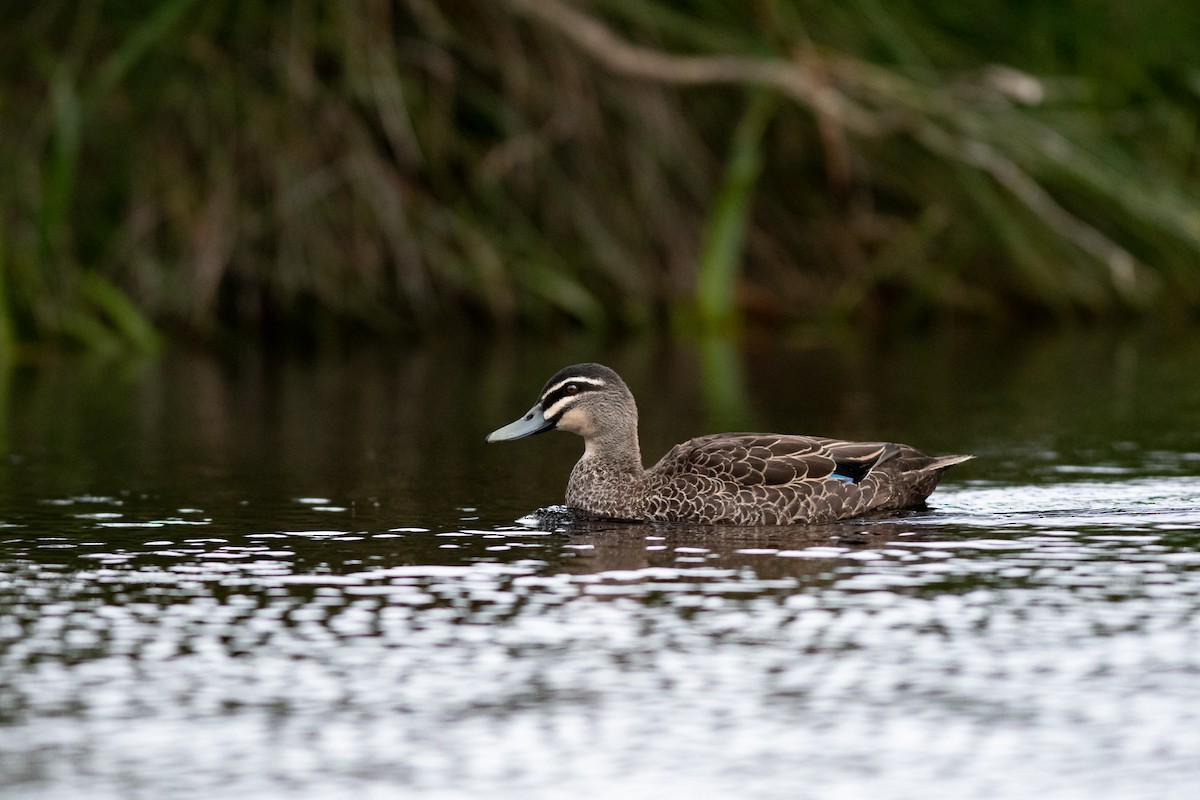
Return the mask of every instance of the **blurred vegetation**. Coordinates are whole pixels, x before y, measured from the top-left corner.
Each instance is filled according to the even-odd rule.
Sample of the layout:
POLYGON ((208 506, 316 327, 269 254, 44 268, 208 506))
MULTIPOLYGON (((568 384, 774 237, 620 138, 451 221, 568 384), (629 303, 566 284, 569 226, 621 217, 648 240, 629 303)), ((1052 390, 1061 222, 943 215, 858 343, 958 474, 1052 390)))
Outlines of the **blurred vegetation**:
POLYGON ((0 28, 0 348, 61 337, 95 347, 153 348, 161 330, 210 338, 226 333, 281 331, 314 334, 342 326, 419 333, 455 326, 554 325, 567 320, 591 328, 638 328, 671 319, 718 325, 749 319, 781 324, 882 318, 912 322, 950 314, 994 319, 1099 318, 1155 312, 1193 315, 1200 306, 1200 5, 1152 0, 1143 3, 989 0, 981 4, 808 0, 593 0, 356 0, 347 2, 230 0, 5 3, 0 28))

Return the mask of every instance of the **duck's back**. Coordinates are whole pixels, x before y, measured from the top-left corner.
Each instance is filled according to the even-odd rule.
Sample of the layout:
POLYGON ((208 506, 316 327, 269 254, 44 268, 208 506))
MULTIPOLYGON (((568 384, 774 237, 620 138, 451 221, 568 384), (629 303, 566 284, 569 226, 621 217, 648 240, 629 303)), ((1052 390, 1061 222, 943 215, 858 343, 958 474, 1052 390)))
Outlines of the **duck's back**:
POLYGON ((826 522, 867 513, 919 506, 933 490, 944 469, 971 457, 967 456, 930 457, 907 445, 879 442, 849 442, 821 437, 752 433, 732 433, 700 437, 673 447, 647 474, 645 505, 647 519, 744 524, 766 524, 826 522))

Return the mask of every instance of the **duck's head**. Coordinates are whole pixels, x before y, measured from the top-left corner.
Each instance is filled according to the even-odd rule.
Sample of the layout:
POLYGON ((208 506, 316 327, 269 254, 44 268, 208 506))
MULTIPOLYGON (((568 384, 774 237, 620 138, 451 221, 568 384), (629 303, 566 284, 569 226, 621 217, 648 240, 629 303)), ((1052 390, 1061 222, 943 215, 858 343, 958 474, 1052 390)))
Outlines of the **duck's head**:
POLYGON ((513 440, 554 429, 576 432, 590 442, 610 432, 627 432, 631 427, 636 436, 637 411, 635 401, 623 380, 610 368, 592 362, 565 367, 547 381, 533 407, 519 419, 487 435, 487 442, 513 440))

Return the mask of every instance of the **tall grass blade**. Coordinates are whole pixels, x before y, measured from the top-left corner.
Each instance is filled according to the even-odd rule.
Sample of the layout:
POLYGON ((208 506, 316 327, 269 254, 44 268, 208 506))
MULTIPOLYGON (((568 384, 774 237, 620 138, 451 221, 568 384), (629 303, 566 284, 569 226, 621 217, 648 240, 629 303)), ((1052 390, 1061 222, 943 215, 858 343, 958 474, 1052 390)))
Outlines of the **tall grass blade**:
POLYGON ((706 326, 719 327, 733 322, 736 316, 737 284, 748 222, 753 202, 755 185, 762 168, 763 160, 760 140, 777 103, 772 93, 766 90, 752 92, 748 106, 734 132, 725 175, 706 226, 698 264, 697 291, 697 304, 701 320, 706 326))
POLYGON ((94 272, 88 272, 80 275, 78 289, 84 299, 96 308, 117 334, 137 350, 146 353, 156 352, 160 345, 160 338, 154 327, 123 292, 102 276, 94 272))

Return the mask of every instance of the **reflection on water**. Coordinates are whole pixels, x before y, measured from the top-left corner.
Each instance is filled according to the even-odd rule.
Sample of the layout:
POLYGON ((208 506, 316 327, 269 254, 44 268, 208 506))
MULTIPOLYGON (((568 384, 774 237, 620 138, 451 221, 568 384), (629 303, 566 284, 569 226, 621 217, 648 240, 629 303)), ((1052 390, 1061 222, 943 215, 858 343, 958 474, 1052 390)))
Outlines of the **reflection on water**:
POLYGON ((119 379, 66 362, 12 375, 0 518, 0 791, 7 797, 578 797, 834 797, 1191 797, 1200 774, 1200 443, 1194 375, 1179 367, 1196 352, 1086 340, 1010 349, 922 342, 873 358, 858 351, 750 350, 740 363, 725 353, 610 352, 640 398, 647 459, 719 418, 733 426, 893 438, 982 457, 946 480, 927 511, 813 527, 551 525, 528 512, 559 499, 579 440, 560 435, 489 449, 481 435, 525 406, 552 369, 595 352, 535 352, 516 359, 425 353, 252 364, 176 358, 119 379), (695 404, 730 364, 746 375, 743 387, 695 404))

